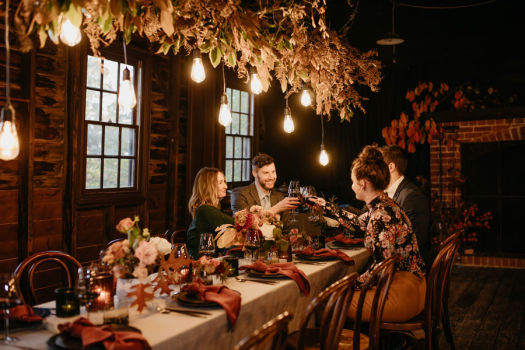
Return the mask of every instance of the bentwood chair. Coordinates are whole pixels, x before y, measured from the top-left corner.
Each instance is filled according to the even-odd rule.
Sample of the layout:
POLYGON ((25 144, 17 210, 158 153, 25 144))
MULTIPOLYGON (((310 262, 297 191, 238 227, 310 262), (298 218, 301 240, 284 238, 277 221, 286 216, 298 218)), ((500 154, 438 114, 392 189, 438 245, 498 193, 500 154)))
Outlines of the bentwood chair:
POLYGON ((425 350, 437 349, 437 328, 442 321, 445 336, 452 349, 455 349, 448 316, 448 292, 450 275, 459 246, 460 242, 460 233, 456 233, 452 237, 448 238, 446 243, 439 251, 433 263, 428 276, 424 310, 412 319, 405 322, 382 322, 380 326, 382 331, 391 332, 399 332, 411 336, 413 331, 422 329, 425 333, 425 350))
POLYGON ((236 345, 235 350, 263 349, 280 350, 285 350, 286 340, 288 329, 288 324, 294 316, 287 311, 284 312, 265 324, 251 335, 243 339, 236 345), (268 346, 271 340, 270 348, 268 346))
POLYGON ((16 286, 20 292, 20 299, 25 304, 34 305, 45 300, 40 300, 37 296, 39 290, 37 284, 37 279, 45 279, 49 282, 49 278, 55 278, 57 267, 61 273, 62 283, 70 289, 75 286, 76 279, 78 269, 81 265, 75 258, 68 254, 60 251, 43 251, 35 254, 27 258, 18 265, 14 272, 16 286))
POLYGON ((175 229, 169 228, 164 232, 163 237, 169 241, 173 244, 178 243, 186 243, 186 230, 184 229, 175 229))

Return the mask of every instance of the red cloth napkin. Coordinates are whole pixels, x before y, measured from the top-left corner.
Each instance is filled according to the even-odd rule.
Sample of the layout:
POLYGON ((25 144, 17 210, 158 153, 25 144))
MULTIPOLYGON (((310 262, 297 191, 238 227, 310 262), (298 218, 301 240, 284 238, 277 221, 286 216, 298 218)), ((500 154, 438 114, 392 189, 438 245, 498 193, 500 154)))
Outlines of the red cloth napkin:
POLYGON ((99 327, 95 326, 87 319, 83 317, 81 317, 71 323, 60 324, 58 327, 60 331, 69 333, 73 337, 81 339, 84 347, 102 342, 106 350, 151 350, 151 348, 146 340, 140 333, 124 331, 115 331, 108 325, 99 327))
POLYGON ((361 238, 355 238, 357 239, 349 238, 345 237, 344 234, 340 234, 333 237, 328 237, 324 240, 328 242, 331 241, 337 241, 346 244, 355 245, 363 243, 365 241, 361 238))
POLYGON ((286 263, 277 263, 268 265, 263 262, 259 260, 252 265, 245 265, 240 267, 239 270, 247 269, 251 269, 259 272, 263 272, 267 275, 276 274, 281 274, 286 276, 294 280, 303 293, 304 295, 308 296, 310 291, 310 284, 303 271, 299 270, 294 264, 290 262, 286 263))
POLYGON ((181 289, 183 291, 197 293, 206 301, 215 302, 221 306, 225 311, 230 325, 233 329, 239 314, 241 305, 241 298, 240 294, 223 285, 204 285, 199 279, 190 284, 185 286, 181 289))
MULTIPOLYGON (((28 305, 18 305, 14 307, 9 310, 9 320, 16 320, 29 323, 38 322, 43 320, 43 318, 37 315, 35 315, 33 309, 28 305)), ((0 309, 0 319, 4 319, 4 311, 0 309)))
POLYGON ((334 256, 342 260, 346 263, 350 265, 354 265, 355 264, 354 260, 345 253, 339 250, 335 249, 330 249, 324 248, 316 250, 310 247, 304 248, 306 249, 296 251, 295 253, 303 255, 319 257, 329 257, 334 256))

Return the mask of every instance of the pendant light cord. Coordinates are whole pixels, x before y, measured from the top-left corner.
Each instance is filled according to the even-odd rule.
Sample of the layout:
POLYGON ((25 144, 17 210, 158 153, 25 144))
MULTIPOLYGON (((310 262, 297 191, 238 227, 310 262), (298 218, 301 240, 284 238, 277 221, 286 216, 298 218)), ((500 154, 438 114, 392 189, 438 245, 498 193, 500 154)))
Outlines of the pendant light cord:
POLYGON ((125 62, 126 67, 127 65, 127 53, 125 41, 125 36, 123 32, 122 43, 123 41, 123 47, 125 62))
POLYGON ((223 93, 226 93, 226 84, 225 77, 224 62, 222 64, 222 69, 223 85, 223 93))
POLYGON ((5 19, 5 38, 6 60, 6 99, 8 106, 10 103, 10 68, 10 54, 9 31, 9 0, 6 0, 5 19))
POLYGON ((322 136, 322 140, 321 145, 324 145, 324 128, 323 115, 321 115, 321 122, 322 136))

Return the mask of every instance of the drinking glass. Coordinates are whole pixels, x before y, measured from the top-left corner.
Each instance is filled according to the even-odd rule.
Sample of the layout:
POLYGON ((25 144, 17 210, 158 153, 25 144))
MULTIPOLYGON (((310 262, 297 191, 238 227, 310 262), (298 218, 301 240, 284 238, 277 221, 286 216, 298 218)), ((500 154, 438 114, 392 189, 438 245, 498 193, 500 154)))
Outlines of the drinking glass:
POLYGON ((257 252, 261 245, 261 238, 258 231, 256 230, 249 230, 246 235, 244 247, 248 253, 249 253, 251 262, 254 263, 257 259, 257 252))
POLYGON ((18 339, 9 335, 9 327, 10 309, 21 303, 19 298, 19 294, 14 281, 14 276, 10 274, 1 273, 0 276, 0 307, 4 312, 4 323, 5 329, 4 338, 0 340, 5 344, 11 344, 15 343, 18 339))
POLYGON ((214 238, 212 233, 203 233, 200 235, 199 250, 199 255, 200 257, 204 256, 213 257, 213 256, 215 252, 215 245, 214 238))
POLYGON ((90 313, 93 302, 98 295, 93 289, 93 269, 90 267, 78 267, 78 278, 77 287, 76 291, 78 299, 81 304, 85 306, 86 310, 86 315, 89 320, 90 318, 90 313))
POLYGON ((173 246, 172 250, 174 251, 174 256, 177 258, 182 258, 187 259, 188 257, 189 256, 187 247, 185 243, 174 243, 173 246))
MULTIPOLYGON (((299 198, 301 193, 300 192, 300 185, 299 181, 293 180, 291 180, 289 184, 288 191, 288 197, 294 197, 299 198)), ((291 214, 290 223, 293 227, 297 225, 297 220, 296 215, 298 212, 297 208, 290 211, 291 214)))

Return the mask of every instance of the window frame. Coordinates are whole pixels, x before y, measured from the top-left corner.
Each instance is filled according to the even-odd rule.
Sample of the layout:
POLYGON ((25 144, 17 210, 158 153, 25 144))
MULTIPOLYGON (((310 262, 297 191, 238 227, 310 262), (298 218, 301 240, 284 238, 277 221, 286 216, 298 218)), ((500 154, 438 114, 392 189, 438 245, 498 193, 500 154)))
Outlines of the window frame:
MULTIPOLYGON (((233 188, 246 185, 252 182, 251 167, 251 160, 256 153, 256 147, 258 143, 256 137, 258 128, 257 127, 256 106, 257 96, 251 92, 248 84, 244 84, 235 79, 227 79, 226 86, 227 89, 234 89, 239 91, 248 93, 249 107, 248 105, 249 112, 248 116, 252 116, 248 123, 248 130, 252 129, 251 135, 241 135, 240 133, 234 134, 228 134, 226 131, 227 128, 223 128, 223 135, 222 139, 223 143, 223 153, 221 159, 222 168, 224 169, 225 177, 227 176, 226 171, 226 161, 231 159, 233 163, 236 159, 234 155, 230 158, 227 157, 226 146, 226 136, 237 136, 250 139, 250 147, 251 153, 249 158, 242 157, 237 159, 248 160, 249 166, 248 174, 249 172, 248 180, 235 181, 233 176, 235 167, 232 163, 232 181, 228 182, 229 187, 233 188)), ((230 110, 232 114, 232 119, 234 113, 231 109, 232 102, 229 95, 228 97, 228 102, 230 106, 230 110)), ((233 143, 233 149, 235 146, 233 143)), ((240 99, 239 103, 241 103, 240 99)))
MULTIPOLYGON (((87 84, 87 69, 88 55, 91 55, 85 47, 79 55, 79 74, 71 80, 73 84, 80 84, 77 88, 78 95, 81 96, 80 102, 75 110, 77 116, 76 131, 73 135, 77 140, 77 147, 76 156, 79 160, 75 169, 75 180, 74 189, 77 206, 85 207, 99 206, 103 204, 111 205, 118 204, 125 204, 134 205, 142 203, 145 199, 147 175, 148 152, 145 146, 150 142, 146 132, 149 128, 149 90, 146 88, 150 82, 149 72, 150 54, 139 49, 127 47, 127 53, 128 65, 132 65, 136 68, 133 76, 137 100, 137 105, 134 112, 136 123, 124 126, 138 129, 135 142, 136 162, 134 171, 135 175, 133 187, 103 189, 103 173, 101 173, 101 188, 95 189, 86 189, 87 138, 87 127, 89 123, 123 127, 123 124, 86 120, 85 115, 87 84), (141 92, 136 89, 140 80, 141 86, 141 92)), ((106 59, 123 63, 123 51, 122 46, 116 44, 100 51, 101 56, 106 59)), ((102 162, 105 157, 101 153, 100 158, 102 162)), ((119 130, 119 143, 121 132, 119 130)))

